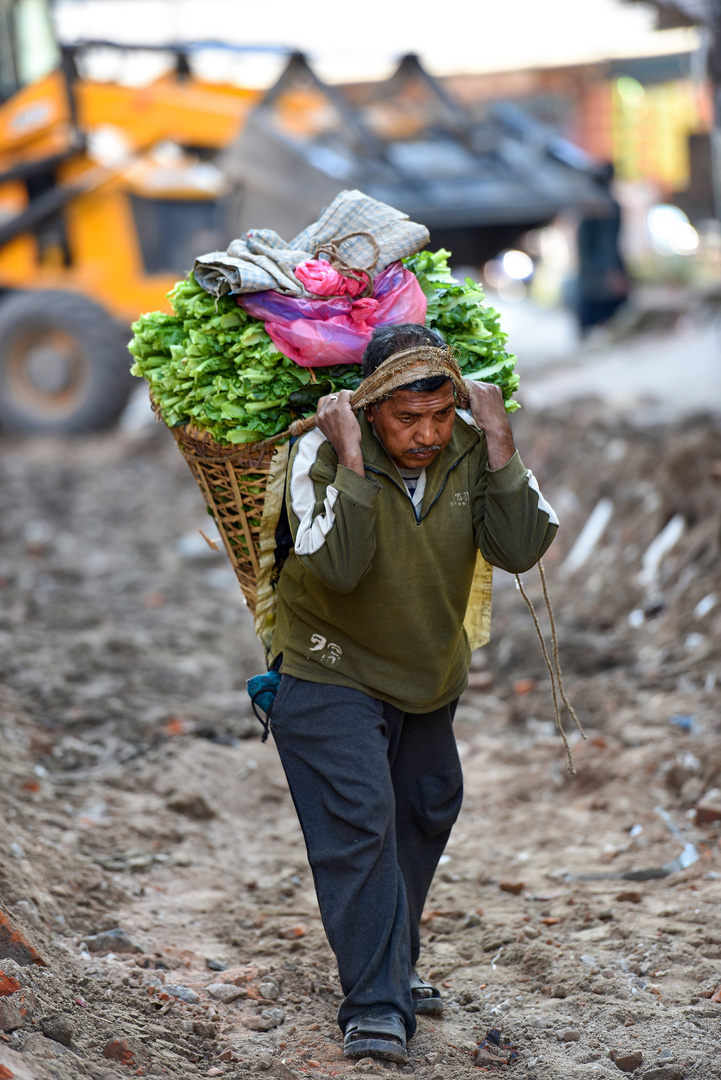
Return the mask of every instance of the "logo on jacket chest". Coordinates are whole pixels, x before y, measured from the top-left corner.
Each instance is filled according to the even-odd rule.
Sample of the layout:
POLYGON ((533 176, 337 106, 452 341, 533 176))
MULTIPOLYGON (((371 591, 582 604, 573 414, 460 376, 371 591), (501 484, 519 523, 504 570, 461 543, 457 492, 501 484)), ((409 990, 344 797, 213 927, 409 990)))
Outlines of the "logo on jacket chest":
POLYGON ((469 505, 470 501, 469 491, 456 491, 453 495, 449 503, 449 507, 465 507, 469 505))

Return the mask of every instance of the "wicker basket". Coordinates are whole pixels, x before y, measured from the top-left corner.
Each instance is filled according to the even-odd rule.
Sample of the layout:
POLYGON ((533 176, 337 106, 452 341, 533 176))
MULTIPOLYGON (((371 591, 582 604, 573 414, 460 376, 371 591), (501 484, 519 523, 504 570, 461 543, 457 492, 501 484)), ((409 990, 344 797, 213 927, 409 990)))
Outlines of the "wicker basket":
POLYGON ((255 614, 258 598, 257 584, 260 571, 261 526, 270 466, 276 448, 269 442, 232 446, 217 443, 208 434, 184 425, 171 429, 178 446, 186 460, 205 498, 208 509, 213 516, 250 611, 255 614))
MULTIPOLYGON (((204 496, 209 511, 213 516, 250 611, 255 615, 256 634, 265 644, 269 642, 274 620, 274 591, 280 567, 275 557, 275 532, 284 496, 284 481, 288 455, 288 438, 299 437, 316 426, 316 414, 294 420, 288 429, 266 440, 237 446, 217 443, 207 432, 188 424, 170 428, 204 496)), ((421 346, 395 355, 395 367, 390 376, 387 370, 376 371, 364 380, 349 399, 352 409, 362 408, 407 381, 409 369, 438 351, 433 348, 421 346)), ((460 372, 454 362, 452 376, 461 402, 465 393, 460 372)), ((163 419, 151 393, 151 403, 157 417, 163 419)))

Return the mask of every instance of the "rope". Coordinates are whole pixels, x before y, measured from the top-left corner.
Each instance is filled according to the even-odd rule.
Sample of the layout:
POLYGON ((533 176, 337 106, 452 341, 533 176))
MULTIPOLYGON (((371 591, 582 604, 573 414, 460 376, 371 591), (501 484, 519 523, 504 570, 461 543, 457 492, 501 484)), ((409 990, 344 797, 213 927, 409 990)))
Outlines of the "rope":
POLYGON ((563 727, 558 699, 559 690, 566 707, 582 737, 586 737, 575 712, 568 701, 562 681, 555 621, 545 579, 545 572, 540 559, 538 563, 552 635, 554 661, 552 665, 537 615, 531 600, 525 591, 519 575, 515 575, 518 587, 532 617, 542 652, 550 678, 557 732, 562 740, 567 754, 567 767, 570 775, 576 775, 571 749, 563 727))
MULTIPOLYGON (((461 406, 467 405, 467 393, 462 374, 450 348, 446 347, 420 346, 393 354, 365 379, 351 397, 350 406, 354 411, 386 398, 397 389, 413 381, 443 374, 452 380, 461 406)), ((300 436, 316 426, 317 414, 292 423, 289 429, 273 437, 269 442, 278 442, 290 437, 300 436)))
POLYGON ((551 631, 552 638, 555 673, 559 691, 564 704, 577 729, 585 740, 586 735, 574 709, 570 703, 566 694, 561 673, 558 641, 554 614, 548 591, 545 570, 540 559, 538 565, 551 631))
POLYGON ((328 241, 318 246, 314 253, 314 258, 319 258, 321 254, 325 254, 330 265, 344 276, 349 277, 364 285, 363 291, 358 296, 363 297, 370 296, 373 286, 371 274, 375 268, 380 257, 380 247, 375 238, 369 231, 356 231, 334 240, 328 241), (354 237, 364 237, 371 244, 373 251, 373 260, 365 267, 358 267, 347 263, 341 253, 340 249, 343 244, 354 237))
MULTIPOLYGON (((420 346, 397 353, 386 359, 353 393, 350 400, 351 409, 356 410, 387 397, 400 387, 413 381, 439 375, 443 375, 451 379, 455 387, 458 405, 464 409, 468 404, 468 397, 462 373, 449 347, 420 346)), ((305 434, 316 426, 317 414, 294 421, 287 429, 267 439, 247 444, 241 449, 243 456, 250 451, 261 452, 272 449, 276 444, 305 434)), ((238 448, 229 448, 238 453, 238 448)))
POLYGON ((380 364, 363 382, 351 399, 351 407, 355 409, 361 408, 389 396, 397 389, 413 381, 439 375, 443 375, 450 378, 463 402, 467 402, 467 392, 461 371, 450 348, 446 346, 417 346, 393 354, 380 364))

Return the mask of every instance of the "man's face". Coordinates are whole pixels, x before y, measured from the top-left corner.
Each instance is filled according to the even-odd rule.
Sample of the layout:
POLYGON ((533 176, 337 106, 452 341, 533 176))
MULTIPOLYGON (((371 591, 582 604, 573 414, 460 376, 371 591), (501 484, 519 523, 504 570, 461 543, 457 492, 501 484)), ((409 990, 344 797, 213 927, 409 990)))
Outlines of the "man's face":
POLYGON ((371 422, 387 453, 399 468, 414 468, 428 465, 451 441, 455 415, 455 404, 453 384, 449 381, 436 390, 429 392, 418 392, 407 390, 398 390, 388 400, 366 410, 367 417, 371 422))

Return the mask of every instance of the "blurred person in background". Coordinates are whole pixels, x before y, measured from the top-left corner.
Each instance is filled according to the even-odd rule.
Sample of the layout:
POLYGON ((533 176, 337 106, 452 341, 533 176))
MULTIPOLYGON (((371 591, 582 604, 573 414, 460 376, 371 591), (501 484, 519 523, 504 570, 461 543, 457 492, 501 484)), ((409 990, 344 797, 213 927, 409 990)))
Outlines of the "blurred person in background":
POLYGON ((595 326, 605 324, 626 301, 630 292, 630 280, 620 251, 619 242, 621 227, 621 207, 611 192, 615 168, 609 163, 599 171, 598 179, 608 193, 609 203, 605 210, 582 218, 577 228, 577 247, 578 269, 574 300, 575 311, 581 337, 586 336, 595 326))

